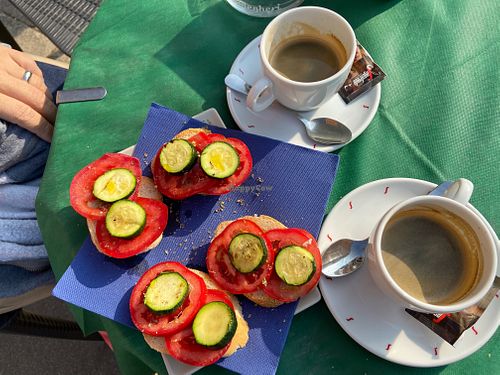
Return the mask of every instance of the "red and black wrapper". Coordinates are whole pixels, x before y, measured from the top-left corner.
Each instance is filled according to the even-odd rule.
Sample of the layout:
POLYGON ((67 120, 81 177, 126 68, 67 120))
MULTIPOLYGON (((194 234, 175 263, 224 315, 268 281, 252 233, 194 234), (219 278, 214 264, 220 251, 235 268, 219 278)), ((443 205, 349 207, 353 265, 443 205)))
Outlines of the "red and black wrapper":
POLYGON ((347 104, 362 94, 368 91, 385 78, 385 74, 381 69, 368 54, 361 44, 358 41, 355 59, 348 77, 339 92, 339 94, 346 104, 347 104))
POLYGON ((482 315, 493 298, 498 292, 498 288, 492 288, 484 298, 477 304, 457 313, 441 314, 432 314, 417 312, 406 308, 405 311, 453 346, 456 342, 465 331, 473 326, 482 315))

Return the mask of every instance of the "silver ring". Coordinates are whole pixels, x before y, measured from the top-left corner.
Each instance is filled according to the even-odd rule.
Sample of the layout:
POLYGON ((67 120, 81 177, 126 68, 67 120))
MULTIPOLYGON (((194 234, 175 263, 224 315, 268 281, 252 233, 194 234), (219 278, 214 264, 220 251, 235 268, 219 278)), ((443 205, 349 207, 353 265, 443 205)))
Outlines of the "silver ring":
POLYGON ((30 79, 32 75, 32 72, 28 71, 25 71, 22 78, 24 81, 29 82, 30 79))

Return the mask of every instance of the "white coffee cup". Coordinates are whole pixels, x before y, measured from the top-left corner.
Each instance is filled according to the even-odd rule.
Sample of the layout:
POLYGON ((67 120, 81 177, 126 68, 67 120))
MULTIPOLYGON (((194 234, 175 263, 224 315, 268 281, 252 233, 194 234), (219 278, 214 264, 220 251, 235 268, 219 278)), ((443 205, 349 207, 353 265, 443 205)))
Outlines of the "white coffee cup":
MULTIPOLYGON (((487 293, 493 285, 497 271, 497 240, 488 227, 484 220, 473 211, 465 201, 461 203, 449 198, 437 196, 418 196, 399 203, 390 209, 378 223, 370 235, 368 249, 368 262, 371 275, 379 289, 405 307, 418 311, 429 313, 450 313, 460 311, 478 303, 487 293), (395 215, 412 209, 424 207, 433 210, 439 215, 443 215, 447 218, 461 218, 453 225, 465 222, 475 235, 479 244, 479 249, 478 253, 481 258, 481 266, 478 271, 475 284, 459 299, 443 304, 434 304, 415 297, 401 287, 391 275, 385 262, 382 250, 382 242, 389 223, 395 215)), ((446 272, 447 264, 442 264, 442 272, 446 272)), ((434 261, 431 257, 428 262, 434 261)))
POLYGON ((338 92, 348 76, 354 60, 356 51, 356 39, 353 29, 343 17, 331 10, 320 7, 299 7, 287 11, 273 19, 264 30, 260 44, 260 58, 264 76, 254 84, 247 97, 247 105, 251 110, 259 112, 267 108, 276 100, 286 107, 296 111, 307 111, 317 108, 338 92), (346 62, 337 73, 325 79, 314 82, 304 82, 294 81, 279 73, 269 62, 271 52, 283 41, 292 37, 308 34, 335 37, 344 47, 346 54, 346 62))

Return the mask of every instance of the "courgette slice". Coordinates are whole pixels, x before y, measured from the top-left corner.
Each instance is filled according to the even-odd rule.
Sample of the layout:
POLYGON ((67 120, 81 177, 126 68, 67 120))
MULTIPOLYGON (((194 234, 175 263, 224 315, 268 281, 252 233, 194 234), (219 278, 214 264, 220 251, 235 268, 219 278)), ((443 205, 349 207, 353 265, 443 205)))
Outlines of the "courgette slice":
POLYGON ((186 172, 192 168, 196 161, 198 155, 196 150, 192 144, 186 140, 182 139, 175 139, 165 144, 160 153, 160 163, 167 173, 177 174, 186 172))
POLYGON ((185 278, 177 272, 165 272, 153 279, 147 288, 144 298, 144 303, 152 312, 164 314, 172 312, 181 306, 188 294, 189 290, 189 285, 185 278))
POLYGON ((243 233, 234 237, 231 241, 229 247, 229 254, 232 265, 241 273, 251 273, 265 263, 267 256, 267 249, 263 240, 259 236, 248 233, 243 233))
POLYGON ((146 211, 138 203, 128 200, 120 200, 120 201, 113 203, 106 214, 105 223, 107 230, 112 236, 122 238, 131 238, 142 232, 146 222, 146 211))
POLYGON ((236 332, 237 324, 236 315, 232 308, 225 303, 220 301, 214 301, 206 304, 200 309, 194 319, 192 327, 193 332, 196 342, 203 346, 216 349, 226 346, 231 340, 236 332))
POLYGON ((219 179, 226 178, 234 174, 238 167, 240 162, 239 155, 232 145, 226 142, 220 141, 209 144, 202 152, 200 158, 200 164, 202 169, 208 176, 219 179))
POLYGON ((129 197, 135 189, 136 185, 136 178, 130 170, 123 168, 115 168, 117 169, 112 169, 99 176, 94 183, 93 190, 93 195, 100 200, 107 202, 114 202, 129 197))
POLYGON ((316 266, 314 257, 310 252, 303 248, 298 246, 289 246, 281 249, 278 253, 275 259, 275 269, 276 273, 281 280, 287 284, 293 286, 299 286, 307 283, 313 276, 316 270, 316 266))

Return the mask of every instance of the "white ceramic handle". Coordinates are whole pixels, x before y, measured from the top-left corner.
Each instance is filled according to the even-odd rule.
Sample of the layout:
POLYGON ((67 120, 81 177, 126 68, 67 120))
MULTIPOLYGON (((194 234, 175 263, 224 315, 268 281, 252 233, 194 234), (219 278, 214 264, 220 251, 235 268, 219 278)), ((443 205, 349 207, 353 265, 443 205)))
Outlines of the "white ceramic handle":
POLYGON ((273 92, 273 82, 266 77, 263 77, 256 82, 249 91, 246 102, 247 106, 252 110, 256 112, 262 111, 271 105, 275 99, 275 96, 273 92))
POLYGON ((473 183, 469 180, 461 178, 455 181, 446 191, 444 195, 446 197, 454 200, 464 205, 468 203, 472 195, 474 188, 473 183))
POLYGON ((226 86, 230 88, 243 94, 247 95, 249 90, 248 88, 249 86, 244 79, 239 76, 235 74, 228 74, 225 78, 225 82, 226 86))

